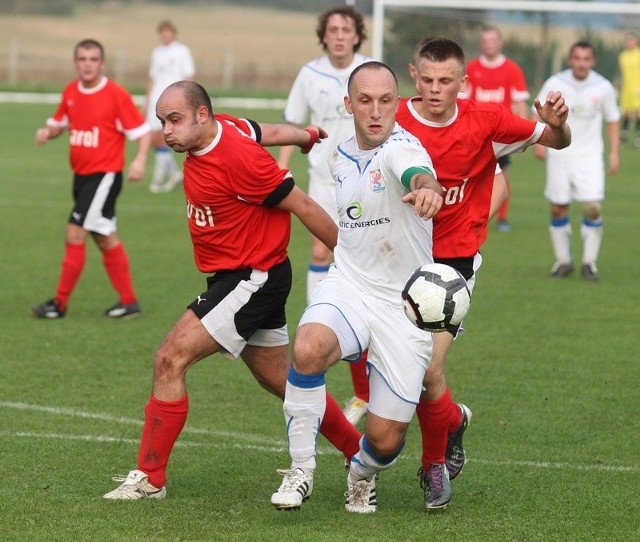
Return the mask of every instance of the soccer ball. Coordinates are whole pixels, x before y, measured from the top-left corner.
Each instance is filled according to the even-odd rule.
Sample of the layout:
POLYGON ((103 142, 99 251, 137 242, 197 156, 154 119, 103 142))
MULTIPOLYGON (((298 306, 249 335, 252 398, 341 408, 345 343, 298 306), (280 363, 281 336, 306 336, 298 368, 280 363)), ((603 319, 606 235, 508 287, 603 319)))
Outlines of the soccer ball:
POLYGON ((470 293, 464 278, 456 269, 443 264, 435 263, 423 266, 415 270, 407 282, 402 292, 403 305, 406 316, 415 326, 426 331, 437 332, 445 331, 448 325, 460 325, 470 306, 470 293))

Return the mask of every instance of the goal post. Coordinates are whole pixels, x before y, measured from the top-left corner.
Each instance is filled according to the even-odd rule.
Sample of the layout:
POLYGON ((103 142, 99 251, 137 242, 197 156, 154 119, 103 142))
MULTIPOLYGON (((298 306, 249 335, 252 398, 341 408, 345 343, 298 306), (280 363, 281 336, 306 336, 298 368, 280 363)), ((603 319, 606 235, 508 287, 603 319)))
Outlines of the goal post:
POLYGON ((424 8, 432 7, 437 8, 492 10, 510 12, 549 12, 610 14, 619 15, 640 15, 640 4, 633 2, 572 1, 515 0, 514 0, 374 0, 373 8, 372 51, 372 58, 382 61, 383 57, 385 18, 386 7, 424 8))

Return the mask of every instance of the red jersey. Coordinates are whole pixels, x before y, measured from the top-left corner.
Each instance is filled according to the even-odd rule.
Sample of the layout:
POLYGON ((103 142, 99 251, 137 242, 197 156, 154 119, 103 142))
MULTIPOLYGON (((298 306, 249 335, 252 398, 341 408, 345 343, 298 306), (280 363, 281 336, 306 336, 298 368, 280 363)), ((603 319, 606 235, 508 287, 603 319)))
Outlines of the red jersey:
POLYGON ((122 87, 104 77, 97 87, 86 89, 79 80, 71 82, 63 91, 61 101, 56 112, 47 122, 49 126, 68 129, 69 133, 71 167, 76 174, 85 175, 100 172, 119 172, 123 170, 125 162, 125 136, 131 140, 137 139, 149 132, 150 128, 142 115, 135 105, 130 94, 122 87))
POLYGON ((271 154, 248 135, 251 124, 243 120, 217 114, 218 132, 213 142, 205 149, 195 152, 188 152, 184 164, 184 179, 183 186, 187 202, 187 214, 196 263, 199 270, 204 273, 245 268, 252 268, 264 271, 285 260, 291 231, 291 213, 274 207, 289 194, 294 185, 291 175, 287 170, 280 169, 271 154))
POLYGON ((420 97, 401 100, 396 119, 401 126, 417 137, 430 155, 440 183, 446 189, 443 206, 434 218, 433 237, 433 258, 457 258, 474 256, 487 237, 487 226, 497 157, 519 151, 538 141, 544 129, 544 124, 522 119, 500 104, 484 104, 469 100, 458 100, 456 114, 451 120, 444 124, 427 121, 416 112, 412 104, 421 101, 420 97))
POLYGON ((501 103, 510 109, 514 101, 519 102, 528 100, 530 96, 527 87, 524 72, 517 63, 502 55, 492 62, 483 57, 476 58, 470 61, 467 66, 468 82, 466 91, 462 94, 464 98, 469 98, 481 102, 501 103))

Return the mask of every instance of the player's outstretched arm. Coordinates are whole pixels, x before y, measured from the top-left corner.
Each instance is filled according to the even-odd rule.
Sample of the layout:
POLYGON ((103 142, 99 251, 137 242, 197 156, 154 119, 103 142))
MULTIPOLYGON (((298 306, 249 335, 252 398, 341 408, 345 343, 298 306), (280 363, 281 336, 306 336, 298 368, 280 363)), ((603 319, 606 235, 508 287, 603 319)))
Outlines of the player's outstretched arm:
POLYGON ((337 243, 337 239, 338 231, 337 226, 331 217, 312 199, 298 187, 294 186, 290 193, 277 205, 277 207, 290 212, 296 216, 311 233, 326 245, 329 249, 333 250, 337 243))
POLYGON ((560 92, 552 91, 547 96, 544 105, 536 98, 533 103, 538 116, 546 125, 545 129, 537 143, 544 146, 559 149, 569 146, 571 142, 571 134, 569 126, 566 123, 569 113, 569 109, 565 101, 560 92))
POLYGON ((292 124, 266 124, 260 123, 260 127, 262 134, 260 143, 264 146, 286 146, 295 145, 301 148, 302 154, 307 154, 315 144, 326 138, 328 134, 319 126, 312 125, 306 128, 302 128, 292 124))

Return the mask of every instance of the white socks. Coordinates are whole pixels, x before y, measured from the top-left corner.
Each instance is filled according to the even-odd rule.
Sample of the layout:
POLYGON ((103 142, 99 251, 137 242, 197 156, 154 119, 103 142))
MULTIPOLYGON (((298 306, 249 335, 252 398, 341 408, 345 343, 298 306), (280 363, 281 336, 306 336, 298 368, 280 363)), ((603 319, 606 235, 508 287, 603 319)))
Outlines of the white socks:
POLYGON ((293 384, 288 380, 286 384, 285 398, 283 407, 289 444, 289 450, 292 461, 292 468, 301 468, 307 470, 315 470, 316 462, 316 442, 322 420, 326 407, 326 387, 324 383, 324 375, 320 378, 316 376, 308 377, 304 375, 297 375, 307 381, 302 386, 293 384), (316 382, 309 382, 315 377, 316 382))

